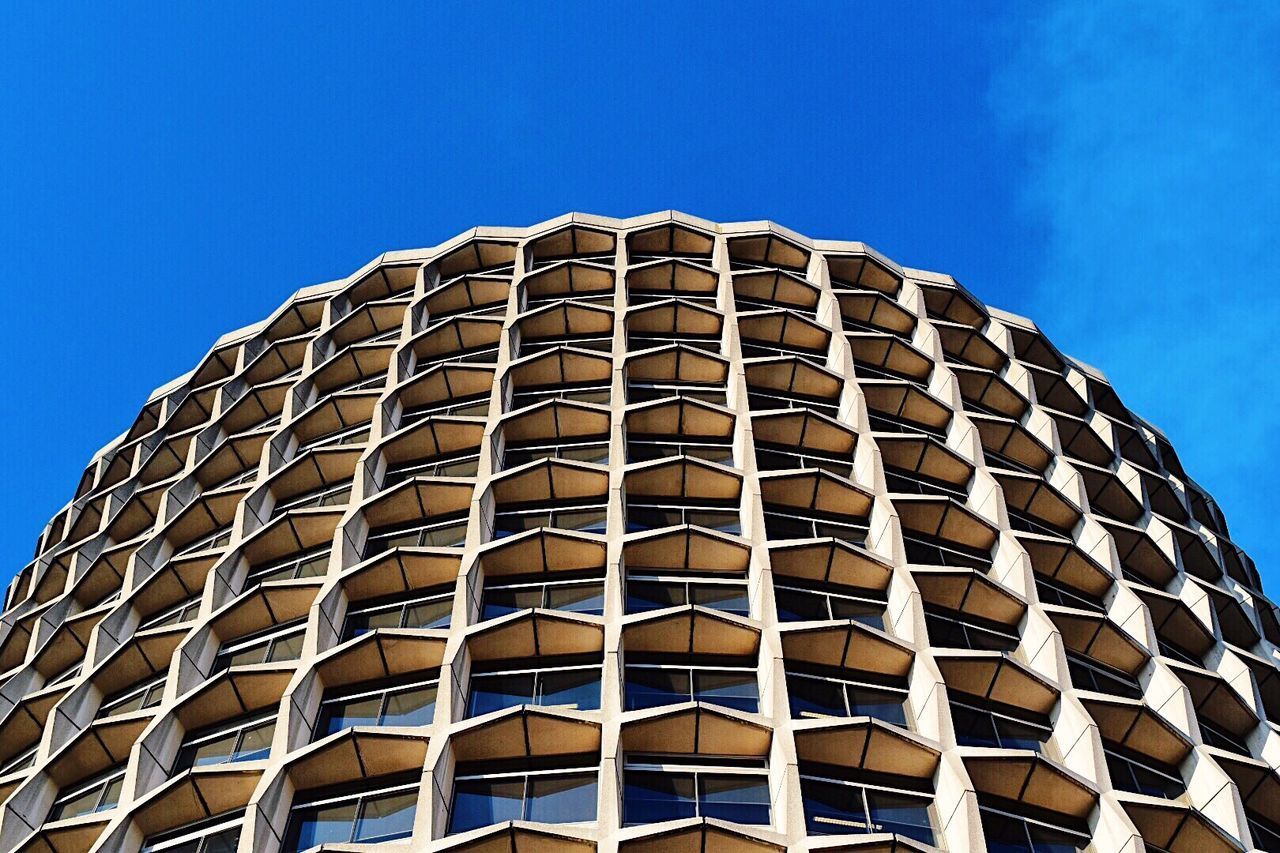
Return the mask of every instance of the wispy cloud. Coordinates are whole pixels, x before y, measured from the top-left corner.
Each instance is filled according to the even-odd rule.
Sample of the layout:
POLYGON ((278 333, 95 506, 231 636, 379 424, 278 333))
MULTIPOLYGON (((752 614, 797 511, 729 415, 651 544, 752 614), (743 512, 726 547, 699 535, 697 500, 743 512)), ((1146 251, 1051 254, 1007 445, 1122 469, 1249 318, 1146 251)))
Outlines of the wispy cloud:
POLYGON ((1274 592, 1280 581, 1280 545, 1272 535, 1280 510, 1280 492, 1274 485, 1280 458, 1280 196, 1280 3, 1097 3, 1090 0, 1060 0, 1041 17, 1009 26, 1008 57, 992 85, 991 102, 1003 130, 1018 136, 1032 154, 1026 213, 1042 219, 1049 238, 1042 272, 1031 296, 1033 315, 1064 350, 1105 370, 1127 404, 1168 433, 1190 474, 1220 499, 1236 539, 1254 556, 1274 592))

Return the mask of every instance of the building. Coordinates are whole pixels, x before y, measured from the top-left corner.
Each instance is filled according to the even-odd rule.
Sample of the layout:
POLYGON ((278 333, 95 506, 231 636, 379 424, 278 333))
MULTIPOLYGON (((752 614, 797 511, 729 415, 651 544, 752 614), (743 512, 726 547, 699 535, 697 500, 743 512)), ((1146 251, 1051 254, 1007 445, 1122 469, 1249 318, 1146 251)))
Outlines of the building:
POLYGON ((860 243, 812 240, 766 222, 724 224, 668 212, 623 221, 573 214, 528 229, 476 228, 433 249, 387 253, 345 280, 300 290, 265 321, 222 337, 193 371, 156 391, 127 432, 98 453, 8 592, 0 632, 0 850, 185 852, 365 849, 384 841, 432 851, 821 851, 1004 850, 1189 851, 1280 850, 1280 621, 1211 497, 1190 479, 1161 431, 1129 412, 1101 373, 1062 354, 1027 320, 985 306, 947 275, 904 268, 860 243))

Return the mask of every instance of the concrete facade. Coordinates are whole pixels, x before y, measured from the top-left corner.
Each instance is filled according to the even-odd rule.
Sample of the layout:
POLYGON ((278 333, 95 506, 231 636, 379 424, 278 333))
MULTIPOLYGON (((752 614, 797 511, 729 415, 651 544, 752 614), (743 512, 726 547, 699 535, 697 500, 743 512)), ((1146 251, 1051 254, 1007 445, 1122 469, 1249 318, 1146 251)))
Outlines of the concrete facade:
POLYGON ((1181 851, 1280 850, 1280 619, 1211 497, 1188 477, 1161 431, 1129 412, 1101 373, 1060 353, 1029 320, 987 307, 949 276, 903 267, 860 243, 810 239, 768 222, 718 224, 672 212, 621 220, 573 214, 528 228, 476 228, 432 249, 387 253, 348 278, 299 291, 265 321, 222 337, 194 371, 155 391, 129 430, 98 453, 7 593, 0 625, 0 850, 47 851, 415 850, 526 851, 1014 850, 1181 851))

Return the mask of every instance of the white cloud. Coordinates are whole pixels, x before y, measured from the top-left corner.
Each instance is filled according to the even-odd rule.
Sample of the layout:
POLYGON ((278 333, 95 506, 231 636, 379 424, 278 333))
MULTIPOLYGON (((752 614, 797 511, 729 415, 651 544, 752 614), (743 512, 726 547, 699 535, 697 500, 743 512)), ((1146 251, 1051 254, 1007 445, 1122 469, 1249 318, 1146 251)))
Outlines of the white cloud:
POLYGON ((1049 236, 1043 269, 1029 301, 1033 315, 1063 349, 1105 370, 1128 405, 1167 431, 1191 475, 1218 497, 1239 542, 1280 582, 1280 549, 1268 534, 1280 507, 1276 489, 1263 487, 1280 469, 1280 347, 1280 144, 1280 4, 1099 3, 1064 0, 1051 5, 1042 17, 1012 22, 1006 31, 1008 55, 992 84, 991 103, 1001 126, 1031 148, 1031 179, 1025 197, 1028 215, 1042 217, 1049 236))

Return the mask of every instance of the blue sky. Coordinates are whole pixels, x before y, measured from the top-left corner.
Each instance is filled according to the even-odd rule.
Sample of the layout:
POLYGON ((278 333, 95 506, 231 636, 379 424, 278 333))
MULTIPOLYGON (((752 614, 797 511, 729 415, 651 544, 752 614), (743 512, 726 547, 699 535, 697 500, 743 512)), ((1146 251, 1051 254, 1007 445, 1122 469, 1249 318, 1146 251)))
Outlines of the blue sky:
POLYGON ((151 389, 191 367, 220 333, 261 318, 297 287, 346 275, 384 249, 431 245, 473 224, 528 224, 572 209, 623 216, 673 207, 716 220, 770 218, 814 236, 863 239, 905 264, 951 272, 988 303, 1035 317, 1063 349, 1106 370, 1129 405, 1167 431, 1191 474, 1219 498, 1234 532, 1274 588, 1280 548, 1266 533, 1280 506, 1273 487, 1280 437, 1275 334, 1280 213, 1280 51, 1280 6, 1272 4, 1103 4, 1066 0, 1036 4, 655 4, 550 6, 254 4, 6 4, 0 40, 0 214, 0 308, 12 323, 0 340, 5 489, 0 500, 0 577, 19 569, 44 523, 69 497, 90 454, 126 427, 151 389))

